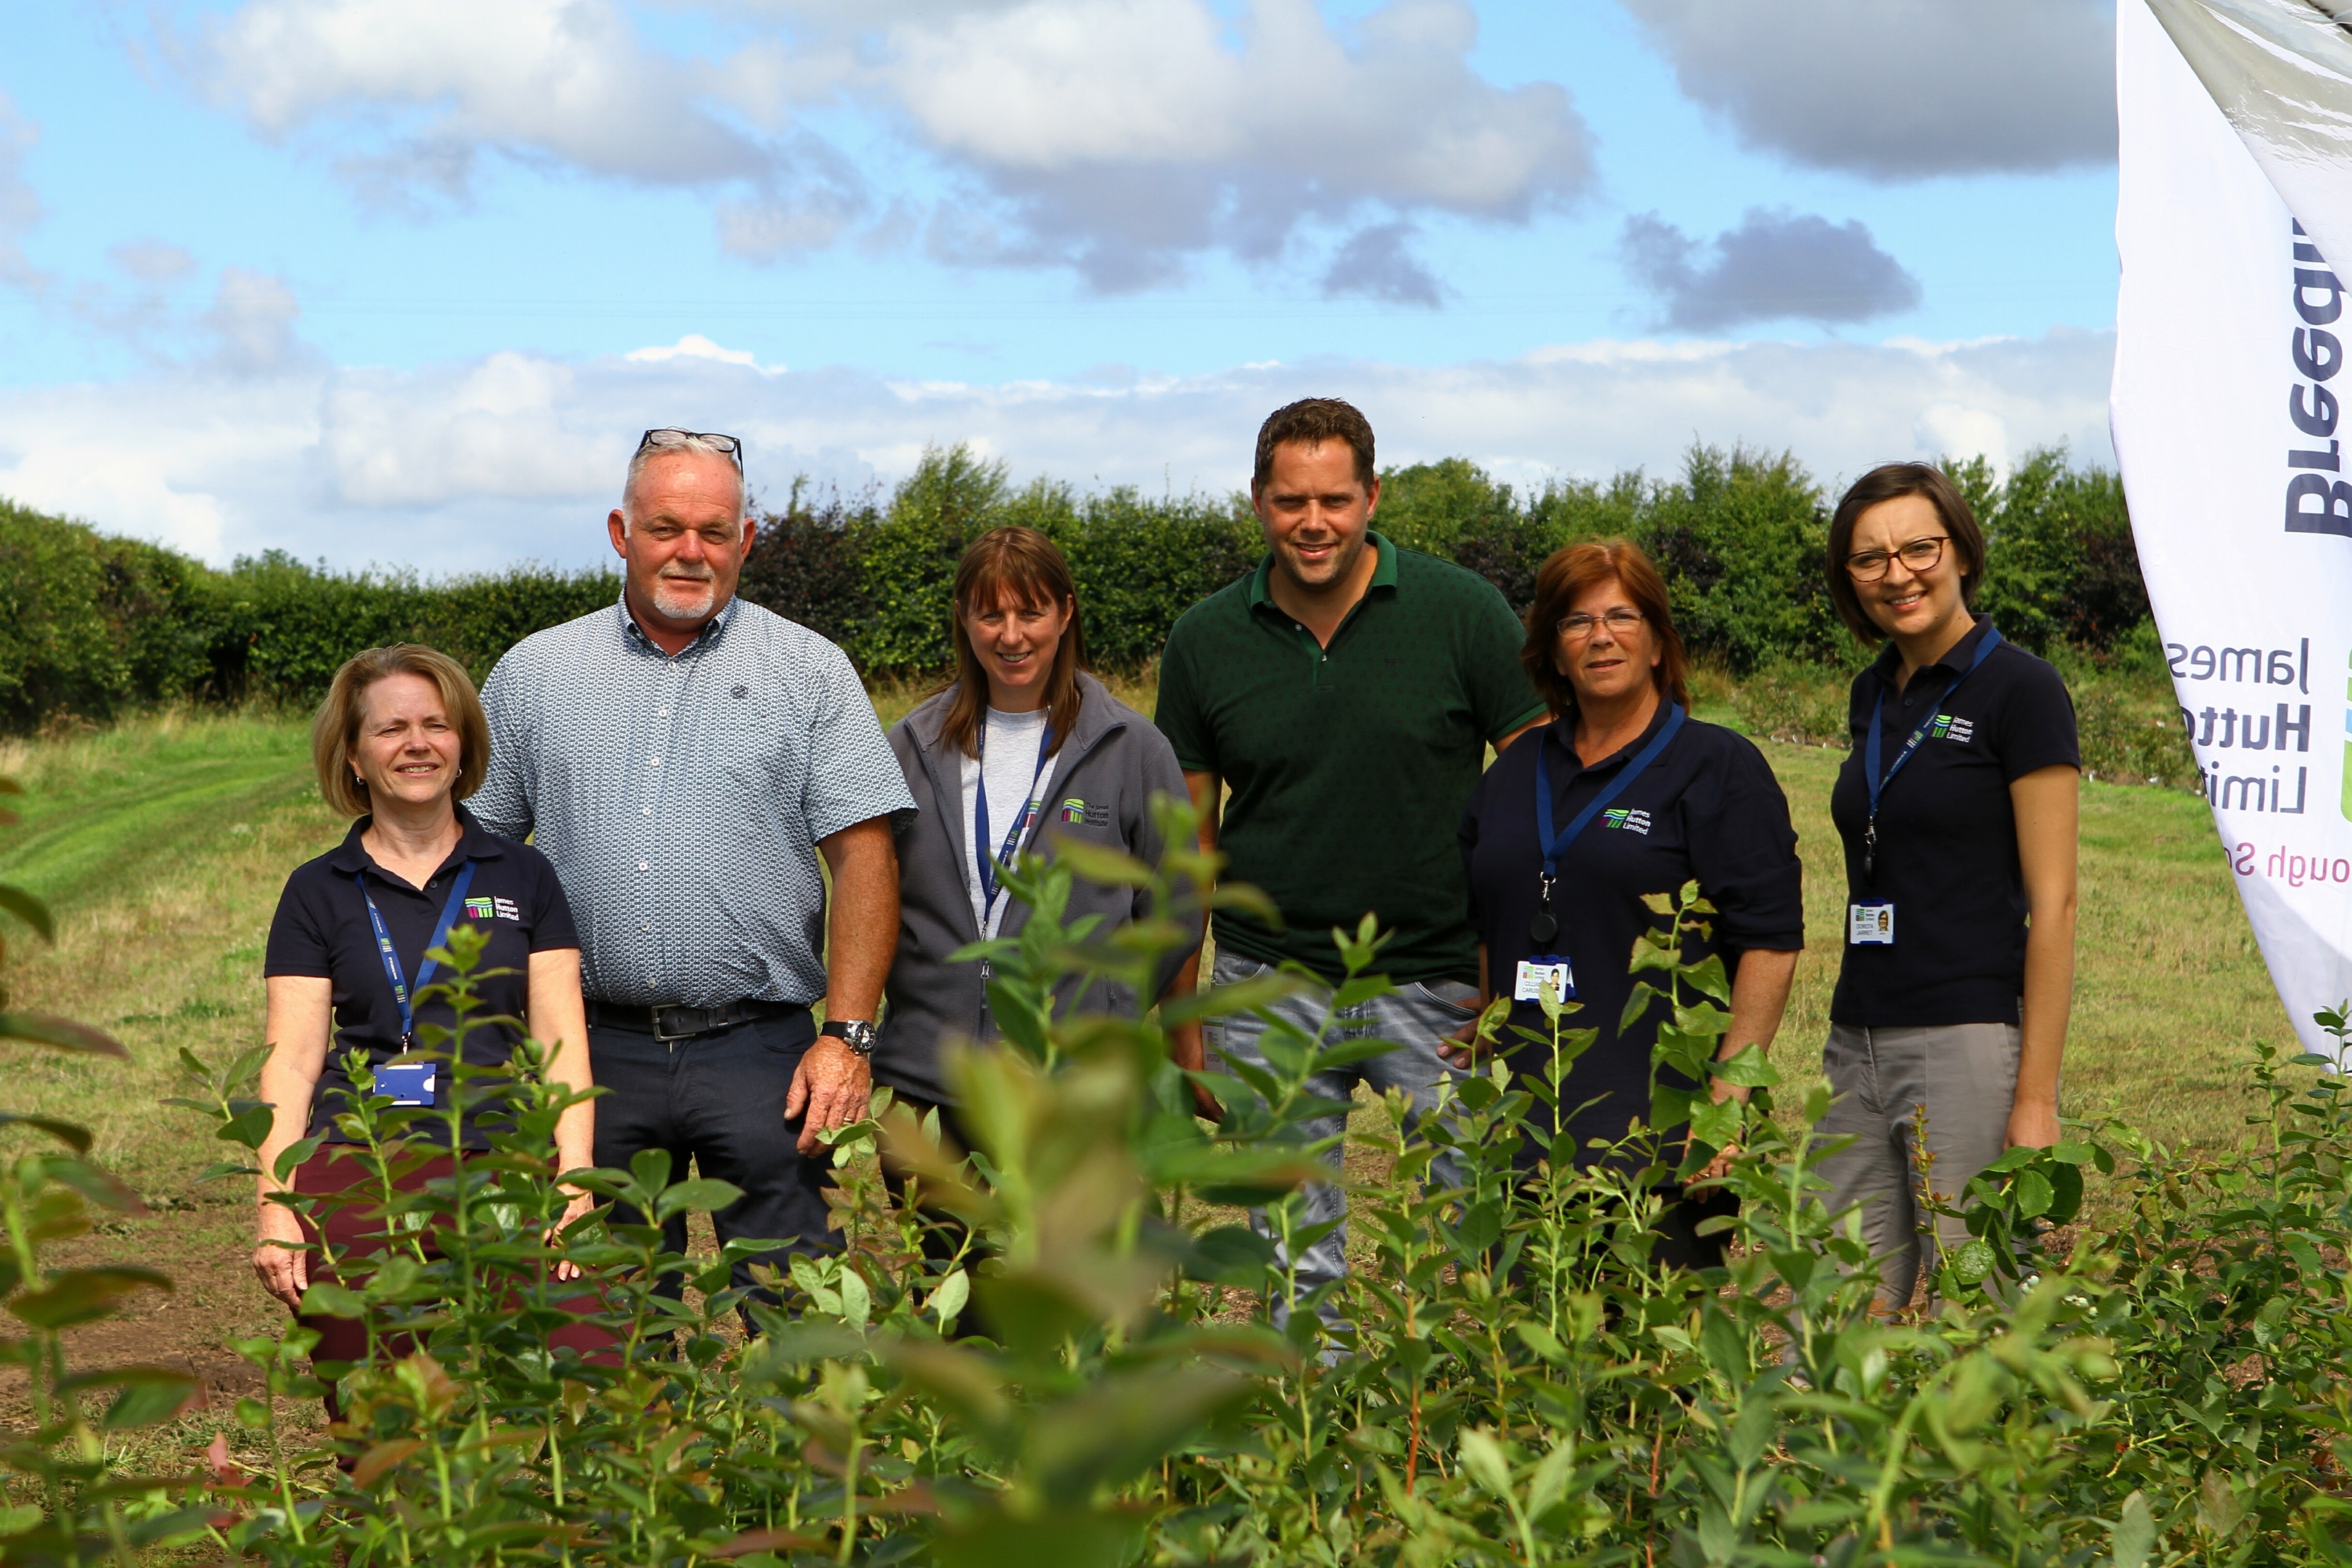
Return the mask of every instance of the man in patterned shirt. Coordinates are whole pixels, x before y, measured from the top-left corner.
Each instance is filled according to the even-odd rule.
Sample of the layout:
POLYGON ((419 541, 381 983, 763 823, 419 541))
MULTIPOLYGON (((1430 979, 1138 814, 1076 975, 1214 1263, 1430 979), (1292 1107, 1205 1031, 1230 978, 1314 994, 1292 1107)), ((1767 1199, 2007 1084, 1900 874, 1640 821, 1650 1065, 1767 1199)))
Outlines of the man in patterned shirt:
MULTIPOLYGON (((895 946, 898 916, 892 819, 915 806, 847 657, 819 635, 733 595, 756 527, 748 517, 740 445, 732 437, 658 428, 645 435, 607 529, 625 572, 618 605, 530 636, 500 659, 482 691, 493 737, 488 778, 468 804, 490 831, 534 840, 553 863, 579 927, 597 1102, 595 1163, 623 1168, 642 1150, 668 1150, 676 1180, 688 1163, 745 1194, 714 1216, 719 1239, 767 1238, 809 1253, 837 1244, 823 1194, 832 1160, 818 1135, 866 1114, 875 1014, 895 946), (833 874, 830 909, 816 858, 833 874)), ((672 1249, 686 1247, 683 1215, 666 1226, 672 1249)), ((735 1283, 751 1284, 748 1262, 736 1264, 735 1283)))

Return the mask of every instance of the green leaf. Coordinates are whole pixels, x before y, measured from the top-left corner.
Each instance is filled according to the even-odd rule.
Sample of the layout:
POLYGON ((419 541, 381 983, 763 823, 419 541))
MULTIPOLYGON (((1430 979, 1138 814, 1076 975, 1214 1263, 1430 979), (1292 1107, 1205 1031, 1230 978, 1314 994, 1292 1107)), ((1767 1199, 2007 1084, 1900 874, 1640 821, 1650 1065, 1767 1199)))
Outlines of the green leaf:
POLYGON ((2055 1198, 2055 1194, 2050 1178, 2038 1170, 2026 1169, 2019 1172, 2014 1178, 2011 1188, 2018 1214, 2027 1217, 2038 1217, 2050 1212, 2055 1198))
POLYGON ((2200 1529, 2216 1538, 2227 1537, 2237 1529, 2245 1512, 2231 1485, 2228 1472, 2217 1467, 2207 1470, 2200 1483, 2195 1518, 2200 1529))
POLYGON ((1064 837, 1055 841, 1055 863, 1074 871, 1078 877, 1103 886, 1150 887, 1155 878, 1151 868, 1131 856, 1084 840, 1064 837))
POLYGON ((1491 1434, 1475 1428, 1462 1432, 1458 1448, 1462 1465, 1483 1486, 1499 1499, 1510 1499, 1514 1494, 1508 1460, 1501 1446, 1491 1434))
POLYGON ((97 1320, 111 1313, 120 1299, 139 1289, 155 1289, 169 1292, 173 1288, 168 1277, 155 1270, 128 1266, 112 1266, 64 1271, 50 1278, 42 1289, 19 1296, 6 1304, 9 1312, 36 1329, 52 1330, 97 1320))
POLYGON ((924 1310, 937 1318, 942 1332, 947 1332, 970 1300, 971 1278, 965 1269, 959 1268, 947 1276, 933 1289, 924 1306, 924 1310))
POLYGON ((45 941, 55 942, 54 924, 47 910, 41 901, 21 888, 0 883, 0 910, 13 914, 37 932, 45 941))
POLYGON ((1621 1015, 1618 1029, 1621 1034, 1630 1029, 1658 994, 1657 990, 1645 982, 1634 984, 1621 1015))
POLYGON ((2144 1568, 2155 1546, 2157 1531, 2149 1507, 2143 1492, 2136 1489, 2125 1500, 2112 1533, 2113 1568, 2144 1568))
POLYGON ((1955 1276, 1964 1284, 1976 1285, 1990 1276, 1996 1265, 1996 1256, 1992 1247, 1981 1239, 1972 1239, 1952 1251, 1950 1266, 1955 1276))
POLYGON ((155 1425, 176 1417, 203 1396, 203 1384, 200 1379, 170 1369, 152 1367, 118 1368, 90 1376, 90 1386, 111 1386, 121 1390, 102 1415, 100 1426, 110 1431, 155 1425))
POLYGON ((73 1149, 78 1153, 86 1153, 91 1145, 92 1135, 86 1128, 58 1119, 35 1115, 0 1111, 0 1126, 25 1125, 45 1131, 73 1149))
POLYGON ((275 1108, 266 1103, 257 1103, 247 1107, 223 1121, 215 1135, 217 1140, 232 1142, 256 1152, 266 1140, 274 1123, 275 1108))
POLYGON ((104 1031, 42 1012, 0 1012, 0 1038, 19 1039, 64 1050, 130 1059, 128 1049, 104 1031))
POLYGON ((302 1299, 301 1309, 303 1314, 349 1320, 363 1319, 367 1310, 366 1300, 360 1294, 335 1282, 322 1280, 310 1284, 302 1299))
POLYGON ((681 1213, 691 1212, 713 1212, 726 1208, 742 1197, 743 1190, 727 1182, 707 1178, 696 1178, 674 1184, 662 1192, 656 1203, 654 1218, 657 1225, 681 1213))
POLYGON ((1736 1086, 1752 1089, 1776 1085, 1782 1080, 1760 1047, 1749 1044, 1729 1059, 1717 1059, 1712 1066, 1713 1076, 1736 1086))

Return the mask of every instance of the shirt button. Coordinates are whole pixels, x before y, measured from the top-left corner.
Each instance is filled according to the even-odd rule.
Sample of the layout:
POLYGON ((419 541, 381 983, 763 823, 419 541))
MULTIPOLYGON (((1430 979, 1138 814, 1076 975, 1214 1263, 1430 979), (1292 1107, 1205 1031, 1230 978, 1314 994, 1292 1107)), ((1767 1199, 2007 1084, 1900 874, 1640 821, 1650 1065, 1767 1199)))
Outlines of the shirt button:
POLYGON ((649 870, 649 862, 641 860, 638 865, 638 870, 643 871, 649 870))
POLYGON ((667 718, 670 714, 670 710, 667 708, 657 710, 657 717, 667 718))
POLYGON ((653 808, 649 805, 642 808, 642 814, 649 816, 653 814, 653 808))
POLYGON ((654 767, 657 767, 661 765, 661 758, 658 756, 655 756, 650 759, 650 765, 654 767))

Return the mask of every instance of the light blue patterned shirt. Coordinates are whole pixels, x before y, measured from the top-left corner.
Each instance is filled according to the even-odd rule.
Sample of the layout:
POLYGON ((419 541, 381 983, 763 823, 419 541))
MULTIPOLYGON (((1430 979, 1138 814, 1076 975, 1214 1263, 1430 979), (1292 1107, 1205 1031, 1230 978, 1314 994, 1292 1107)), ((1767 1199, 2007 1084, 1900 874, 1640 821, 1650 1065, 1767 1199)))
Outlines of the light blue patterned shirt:
POLYGON ((845 654, 820 635, 753 604, 732 601, 680 655, 665 655, 635 625, 624 598, 620 605, 531 635, 502 657, 482 690, 493 742, 487 781, 467 805, 486 828, 514 838, 530 834, 556 868, 582 939, 585 994, 618 1005, 715 1006, 745 998, 809 1004, 824 995, 824 889, 815 842, 859 822, 916 808, 867 696, 845 654))

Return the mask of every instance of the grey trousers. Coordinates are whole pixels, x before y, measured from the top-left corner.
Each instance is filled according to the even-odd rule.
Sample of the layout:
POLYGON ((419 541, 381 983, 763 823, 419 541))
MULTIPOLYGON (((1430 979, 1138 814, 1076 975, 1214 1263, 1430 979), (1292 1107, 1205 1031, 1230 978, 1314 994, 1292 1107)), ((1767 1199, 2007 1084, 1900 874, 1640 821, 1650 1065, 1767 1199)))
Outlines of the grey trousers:
MULTIPOLYGON (((1405 984, 1391 994, 1341 1010, 1334 1023, 1339 1038, 1375 1037, 1399 1042, 1400 1049, 1316 1075, 1307 1084, 1312 1094, 1344 1102, 1361 1082, 1382 1095, 1391 1089, 1402 1090, 1417 1113, 1435 1109, 1439 1082, 1465 1077, 1437 1055, 1438 1042, 1476 1015, 1477 989, 1464 983, 1405 984)), ((1286 1258, 1298 1294, 1346 1277, 1346 1195, 1339 1185, 1314 1183, 1307 1188, 1307 1225, 1338 1222, 1330 1233, 1303 1248, 1295 1261, 1286 1258)), ((1263 1066, 1259 1040, 1267 1026, 1253 1014, 1210 1022, 1207 1043, 1221 1056, 1263 1066)), ((1330 999, 1328 991, 1313 991, 1285 998, 1269 1010, 1313 1035, 1330 999)), ((1219 951, 1213 965, 1213 982, 1220 986, 1248 979, 1270 967, 1244 956, 1219 951)), ((1297 1128, 1303 1141, 1318 1142, 1344 1131, 1346 1115, 1339 1113, 1307 1120, 1297 1128)), ((1436 1190, 1455 1184, 1460 1178, 1454 1161, 1443 1157, 1432 1165, 1429 1180, 1436 1190)), ((1253 1212, 1251 1223, 1264 1234, 1275 1235, 1262 1212, 1253 1212)), ((1289 1299, 1275 1302, 1276 1321, 1287 1321, 1289 1299)), ((1342 1149, 1335 1148, 1326 1158, 1336 1170, 1341 1166, 1342 1149)))
POLYGON ((1969 1237, 1958 1219, 1927 1215, 1916 1201, 1923 1185, 1942 1198, 1958 1197, 1970 1179, 2004 1152, 2019 1070, 2021 1031, 2014 1025, 1979 1024, 1872 1029, 1832 1024, 1824 1051, 1824 1071, 1835 1099, 1815 1135, 1855 1138, 1852 1146, 1827 1156, 1816 1170, 1831 1187, 1823 1201, 1833 1215, 1859 1204, 1864 1237, 1881 1269, 1880 1301, 1897 1310, 1910 1305, 1918 1279, 1936 1268, 1938 1247, 1958 1247, 1969 1237))

